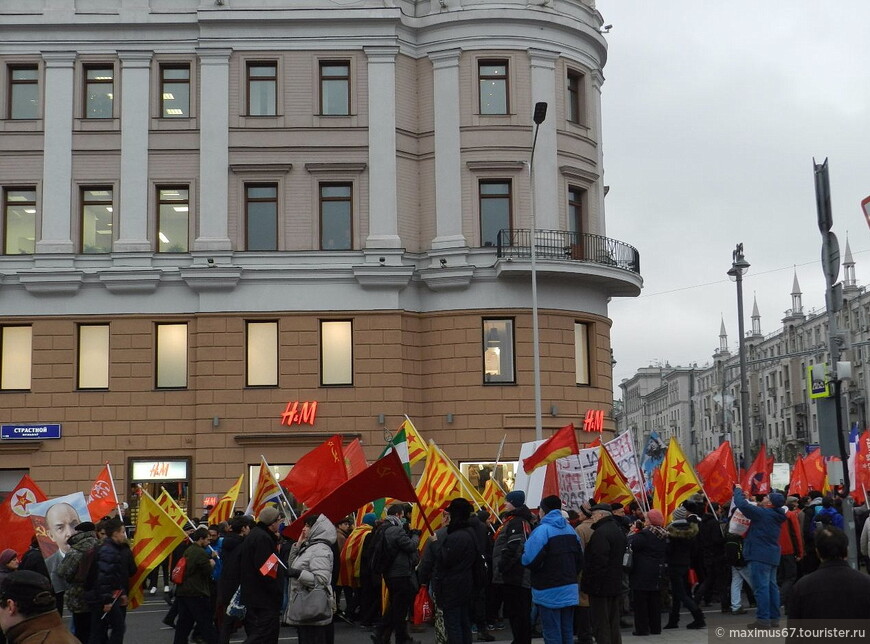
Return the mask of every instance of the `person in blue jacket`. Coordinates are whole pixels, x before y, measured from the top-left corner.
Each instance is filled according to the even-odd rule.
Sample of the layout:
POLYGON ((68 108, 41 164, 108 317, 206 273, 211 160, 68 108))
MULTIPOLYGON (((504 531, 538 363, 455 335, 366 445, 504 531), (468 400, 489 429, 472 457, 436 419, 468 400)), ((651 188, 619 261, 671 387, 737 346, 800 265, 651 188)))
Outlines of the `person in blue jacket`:
POLYGON ((532 599, 538 608, 546 644, 573 644, 573 608, 579 604, 578 574, 583 569, 583 555, 578 535, 561 514, 562 503, 558 496, 552 495, 543 499, 540 504, 541 521, 527 539, 521 561, 530 571, 532 599))
POLYGON ((750 528, 745 538, 743 546, 743 557, 748 562, 750 575, 757 605, 756 620, 751 626, 761 628, 778 627, 780 615, 780 596, 776 577, 781 555, 779 539, 782 524, 786 519, 784 508, 785 498, 780 492, 772 492, 762 500, 759 505, 752 505, 745 498, 740 484, 734 487, 734 504, 751 522, 750 528))

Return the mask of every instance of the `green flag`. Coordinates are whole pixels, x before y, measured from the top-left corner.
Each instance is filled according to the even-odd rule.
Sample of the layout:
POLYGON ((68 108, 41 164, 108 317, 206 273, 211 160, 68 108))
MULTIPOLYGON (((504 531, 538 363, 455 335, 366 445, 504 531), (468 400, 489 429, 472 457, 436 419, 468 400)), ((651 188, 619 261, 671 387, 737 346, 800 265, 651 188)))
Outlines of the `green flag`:
MULTIPOLYGON (((404 427, 402 427, 386 445, 384 449, 378 458, 381 459, 395 449, 398 454, 404 469, 410 480, 411 475, 408 443, 404 427)), ((376 516, 381 517, 383 513, 385 504, 385 499, 381 498, 373 502, 374 512, 376 516)))

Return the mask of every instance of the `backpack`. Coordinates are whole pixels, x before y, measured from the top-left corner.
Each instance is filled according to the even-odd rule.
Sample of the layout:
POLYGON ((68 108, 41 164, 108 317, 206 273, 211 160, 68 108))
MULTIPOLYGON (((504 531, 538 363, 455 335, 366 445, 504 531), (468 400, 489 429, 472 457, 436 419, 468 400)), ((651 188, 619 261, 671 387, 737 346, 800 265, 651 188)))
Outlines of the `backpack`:
POLYGON ((728 531, 725 535, 725 543, 724 547, 726 563, 730 566, 740 568, 744 567, 746 563, 743 557, 743 538, 728 531))
POLYGON ((170 577, 171 582, 177 585, 183 584, 185 576, 187 562, 186 557, 182 556, 173 568, 170 577))
POLYGON ((392 524, 385 522, 374 530, 371 535, 372 542, 371 549, 370 569, 373 575, 382 576, 390 569, 399 552, 391 551, 387 543, 386 536, 387 527, 392 524))
POLYGON ((92 587, 93 583, 92 576, 95 577, 95 574, 91 575, 92 568, 96 574, 96 566, 94 566, 94 561, 99 543, 83 553, 80 560, 74 576, 70 581, 74 583, 83 585, 86 589, 92 587), (87 583, 91 580, 90 584, 87 583))

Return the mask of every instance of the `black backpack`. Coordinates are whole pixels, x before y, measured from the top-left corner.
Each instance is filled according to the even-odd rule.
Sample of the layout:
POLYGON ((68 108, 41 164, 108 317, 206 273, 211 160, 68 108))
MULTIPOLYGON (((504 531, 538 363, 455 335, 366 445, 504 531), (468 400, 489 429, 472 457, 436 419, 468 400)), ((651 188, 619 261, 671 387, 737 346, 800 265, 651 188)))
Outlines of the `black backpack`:
POLYGON ((371 537, 372 542, 371 549, 370 569, 373 575, 378 576, 383 576, 390 569, 398 554, 397 552, 391 550, 388 546, 386 536, 387 528, 392 524, 385 522, 373 531, 371 537))
POLYGON ((743 557, 743 537, 727 532, 725 535, 725 542, 724 547, 726 563, 730 566, 741 568, 745 566, 746 562, 743 557))

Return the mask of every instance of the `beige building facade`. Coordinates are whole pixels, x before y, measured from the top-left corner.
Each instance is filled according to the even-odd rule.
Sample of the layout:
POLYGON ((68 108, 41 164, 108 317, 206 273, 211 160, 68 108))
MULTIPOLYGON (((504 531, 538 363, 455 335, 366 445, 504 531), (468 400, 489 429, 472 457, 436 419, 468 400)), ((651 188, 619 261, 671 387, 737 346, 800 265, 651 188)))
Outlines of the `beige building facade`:
POLYGON ((51 0, 21 4, 0 0, 0 176, 3 254, 0 258, 0 490, 8 491, 26 472, 51 496, 87 488, 104 462, 110 462, 122 497, 136 485, 165 486, 193 509, 265 458, 281 472, 333 433, 361 439, 371 460, 408 414, 425 439, 434 439, 456 461, 492 462, 504 437, 502 460, 516 460, 521 442, 535 439, 531 253, 535 254, 544 433, 572 422, 581 426, 587 410, 603 410, 612 431, 609 298, 636 296, 641 287, 639 254, 631 245, 605 237, 600 101, 606 46, 592 1, 562 0, 540 8, 523 2, 362 0, 351 9, 320 0, 271 1, 51 0), (537 102, 548 103, 548 115, 536 131, 531 115, 537 102), (42 425, 58 425, 59 438, 39 434, 42 425))

